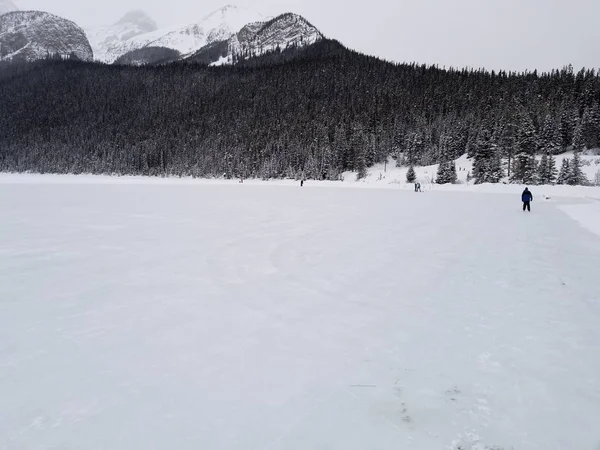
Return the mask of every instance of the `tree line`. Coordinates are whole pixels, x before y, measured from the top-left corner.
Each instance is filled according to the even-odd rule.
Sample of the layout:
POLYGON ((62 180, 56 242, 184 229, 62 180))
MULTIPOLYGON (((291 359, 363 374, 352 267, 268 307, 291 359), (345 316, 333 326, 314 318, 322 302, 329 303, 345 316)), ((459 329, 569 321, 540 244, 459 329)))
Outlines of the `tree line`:
POLYGON ((476 182, 497 182, 506 175, 514 182, 535 181, 541 172, 534 155, 545 155, 547 159, 571 147, 577 150, 600 147, 600 77, 592 70, 573 71, 570 66, 550 73, 515 73, 449 69, 413 64, 394 64, 348 50, 335 41, 325 40, 302 50, 294 48, 247 60, 231 67, 208 67, 194 61, 139 67, 51 59, 30 63, 0 63, 0 170, 64 173, 130 174, 211 177, 284 177, 316 179, 337 179, 343 171, 352 170, 364 177, 369 166, 393 156, 402 165, 424 165, 442 162, 451 181, 453 160, 466 152, 474 158, 473 176, 476 182), (509 159, 508 168, 501 162, 509 159))

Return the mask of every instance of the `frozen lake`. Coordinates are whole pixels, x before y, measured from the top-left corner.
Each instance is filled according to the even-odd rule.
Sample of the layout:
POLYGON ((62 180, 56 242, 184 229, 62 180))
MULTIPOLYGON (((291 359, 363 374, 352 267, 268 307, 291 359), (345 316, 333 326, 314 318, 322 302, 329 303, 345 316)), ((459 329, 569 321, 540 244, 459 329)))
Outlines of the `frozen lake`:
POLYGON ((600 239, 560 210, 561 200, 535 201, 531 215, 520 211, 519 195, 428 192, 422 194, 393 190, 234 185, 102 184, 0 184, 0 449, 330 450, 463 450, 596 449, 600 442, 600 239))

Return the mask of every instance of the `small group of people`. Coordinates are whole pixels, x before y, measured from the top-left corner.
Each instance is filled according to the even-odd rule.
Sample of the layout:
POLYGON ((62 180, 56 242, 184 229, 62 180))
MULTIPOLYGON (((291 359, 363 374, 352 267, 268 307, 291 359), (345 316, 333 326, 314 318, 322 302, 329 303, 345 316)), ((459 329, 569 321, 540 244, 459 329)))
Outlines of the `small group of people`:
POLYGON ((422 192, 421 189, 421 184, 417 182, 415 184, 415 192, 422 192))

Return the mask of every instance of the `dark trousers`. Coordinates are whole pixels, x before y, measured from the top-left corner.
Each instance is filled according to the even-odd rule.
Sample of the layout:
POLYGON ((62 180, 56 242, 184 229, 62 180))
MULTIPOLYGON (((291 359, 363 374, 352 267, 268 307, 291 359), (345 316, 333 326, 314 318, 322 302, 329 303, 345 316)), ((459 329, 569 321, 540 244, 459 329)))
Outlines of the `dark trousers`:
POLYGON ((527 202, 523 202, 523 211, 528 210, 526 211, 531 211, 531 206, 529 201, 527 202))

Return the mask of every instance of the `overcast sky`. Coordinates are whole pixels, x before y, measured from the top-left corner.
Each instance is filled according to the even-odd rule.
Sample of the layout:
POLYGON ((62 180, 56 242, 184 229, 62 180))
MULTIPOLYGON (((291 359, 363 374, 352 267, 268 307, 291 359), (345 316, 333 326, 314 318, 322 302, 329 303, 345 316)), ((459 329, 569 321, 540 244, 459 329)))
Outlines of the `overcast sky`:
POLYGON ((600 0, 315 0, 17 0, 13 1, 22 9, 36 9, 48 11, 73 20, 83 26, 94 26, 113 23, 130 9, 143 9, 161 26, 190 23, 228 3, 246 7, 268 16, 290 11, 303 15, 329 37, 337 39, 350 48, 399 62, 413 61, 444 66, 515 70, 550 70, 571 63, 577 67, 600 68, 600 0))

